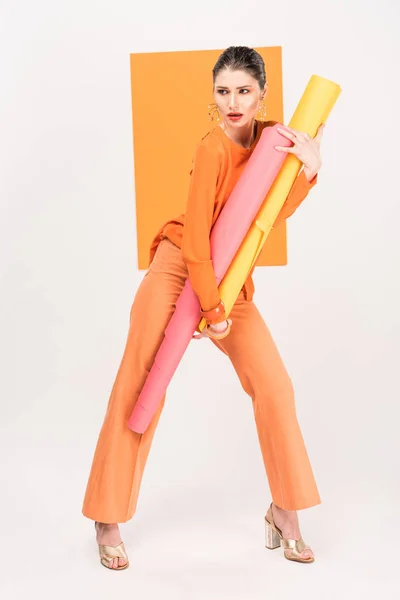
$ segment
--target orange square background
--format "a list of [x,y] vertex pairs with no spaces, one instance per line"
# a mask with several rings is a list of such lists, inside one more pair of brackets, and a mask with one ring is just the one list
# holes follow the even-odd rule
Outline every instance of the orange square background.
[[[131,53],[131,78],[135,189],[136,203],[138,258],[138,269],[146,269],[148,265],[150,244],[156,233],[166,221],[184,213],[192,163],[195,147],[201,139],[215,124],[208,117],[208,104],[214,102],[212,91],[212,68],[223,50]],[[267,119],[283,122],[282,59],[281,47],[255,48],[262,55],[265,65],[269,87],[266,99]],[[286,222],[275,230],[271,231],[256,265],[287,265]]]

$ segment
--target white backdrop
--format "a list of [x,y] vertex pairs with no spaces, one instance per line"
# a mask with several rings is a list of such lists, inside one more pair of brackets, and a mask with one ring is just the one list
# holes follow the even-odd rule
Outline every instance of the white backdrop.
[[[1,409],[1,543],[0,594],[14,600],[28,594],[44,599],[140,593],[142,598],[206,599],[275,597],[342,598],[395,598],[399,526],[399,397],[398,374],[400,332],[398,142],[400,4],[394,0],[327,2],[319,0],[203,3],[72,0],[65,2],[0,0],[0,145]],[[94,448],[125,342],[131,301],[144,273],[137,270],[129,59],[129,53],[199,49],[223,49],[231,44],[255,46],[282,45],[285,117],[288,121],[311,74],[315,73],[338,82],[344,90],[327,124],[322,145],[323,163],[319,183],[288,224],[289,267],[257,270],[255,300],[270,327],[295,386],[297,412],[322,499],[322,505],[299,512],[302,534],[317,556],[311,568],[284,560],[281,550],[271,553],[264,548],[263,518],[270,499],[249,398],[245,395],[228,360],[205,340],[193,343],[172,383],[147,464],[136,516],[121,531],[131,559],[131,569],[114,576],[99,565],[92,524],[79,514]],[[159,95],[159,119],[163,116],[163,90],[154,82],[152,93]]]

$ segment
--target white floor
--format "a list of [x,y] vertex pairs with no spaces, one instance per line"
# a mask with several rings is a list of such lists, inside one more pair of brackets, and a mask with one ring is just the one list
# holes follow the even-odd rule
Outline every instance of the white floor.
[[263,513],[269,501],[261,502],[260,487],[242,487],[234,481],[231,487],[201,486],[197,489],[189,484],[154,485],[150,478],[144,480],[137,512],[133,520],[121,527],[131,564],[127,571],[111,572],[102,567],[98,561],[92,522],[81,516],[82,484],[86,476],[86,467],[79,470],[68,454],[68,448],[46,454],[45,449],[31,451],[22,462],[22,448],[5,461],[3,472],[16,485],[4,487],[1,497],[3,520],[1,530],[2,563],[0,581],[0,597],[9,600],[36,598],[52,600],[128,598],[175,600],[273,599],[364,600],[382,598],[393,600],[400,598],[398,567],[399,521],[394,492],[383,480],[358,483],[341,482],[335,489],[323,489],[323,504],[299,513],[303,537],[314,549],[316,561],[308,566],[284,560],[282,549],[269,550],[264,547]]

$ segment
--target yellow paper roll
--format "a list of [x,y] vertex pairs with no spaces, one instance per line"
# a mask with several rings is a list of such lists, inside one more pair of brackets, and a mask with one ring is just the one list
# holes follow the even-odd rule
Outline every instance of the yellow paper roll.
[[[248,276],[260,253],[263,246],[299,172],[302,164],[294,155],[289,154],[286,159],[257,216],[250,228],[219,287],[220,296],[224,303],[227,316],[228,316]],[[341,91],[340,85],[316,75],[312,75],[291,120],[289,126],[300,131],[308,133],[311,137],[315,136],[320,125],[326,121]],[[206,324],[203,318],[199,325],[199,331],[203,330]]]

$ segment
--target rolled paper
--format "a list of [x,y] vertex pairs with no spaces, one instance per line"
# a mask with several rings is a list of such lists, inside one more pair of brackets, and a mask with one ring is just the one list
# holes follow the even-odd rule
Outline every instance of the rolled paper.
[[[252,224],[219,287],[220,296],[225,305],[226,315],[230,314],[238,296],[257,259],[279,213],[301,168],[301,163],[295,155],[289,154]],[[341,92],[340,85],[319,76],[312,75],[289,124],[291,128],[307,133],[313,138],[316,134],[320,125],[325,123]],[[206,323],[203,318],[197,327],[201,332],[204,328]]]
[[[240,177],[221,212],[212,230],[210,238],[210,248],[217,285],[221,281],[240,246],[286,158],[285,154],[274,149],[275,145],[291,146],[292,142],[277,131],[278,126],[285,129],[283,125],[278,124],[264,129],[257,144]],[[176,308],[165,331],[164,337],[131,415],[128,424],[130,429],[138,433],[143,433],[150,422],[196,329],[200,319],[200,307],[199,303],[188,278],[176,304]]]
[[284,125],[278,123],[271,127],[264,128],[260,138],[238,181],[231,193],[212,230],[210,238],[210,249],[214,272],[218,284],[221,282],[244,239],[268,192],[276,178],[286,158],[285,154],[274,149],[276,145],[288,147],[293,145],[291,141],[278,132],[278,128],[286,129]]
[[[254,180],[247,184],[245,194],[240,194],[244,201],[241,209],[237,204],[238,216],[231,221],[237,227],[243,221],[248,229],[239,242],[239,249],[233,244],[230,251],[234,255],[228,258],[228,252],[224,254],[231,236],[236,235],[236,228],[231,234],[227,233],[222,219],[224,210],[228,211],[228,205],[236,189],[236,185],[213,229],[210,239],[211,252],[217,283],[223,280],[219,288],[228,316],[247,277],[250,272],[299,172],[301,164],[295,156],[273,150],[271,156],[279,154],[283,155],[284,165],[270,183],[268,188],[260,194],[262,207],[252,202],[256,189]],[[175,311],[166,330],[164,339],[129,420],[129,427],[140,434],[145,431],[191,339],[197,324],[200,331],[205,327],[205,320],[200,320],[200,305],[188,279],[178,300]],[[320,124],[325,123],[341,91],[339,86],[323,78],[313,75],[290,122],[290,127],[315,135]],[[256,156],[256,151],[263,149],[262,138],[274,128],[265,129],[237,184],[238,186]],[[270,153],[275,145],[289,146],[287,138],[273,144],[269,149]],[[246,210],[250,198],[252,209],[256,211],[251,219]],[[218,230],[221,237],[226,233],[225,244],[219,244],[217,234]],[[267,168],[267,158],[262,167]]]

